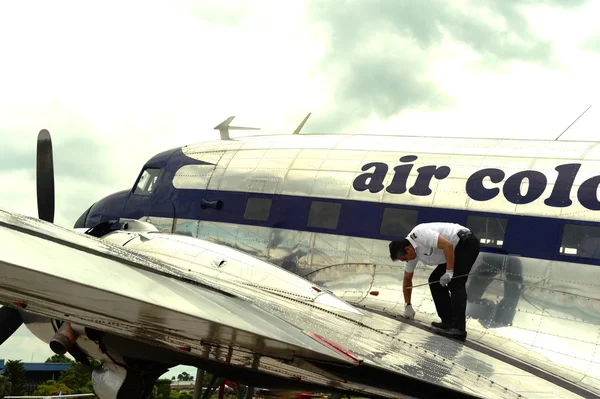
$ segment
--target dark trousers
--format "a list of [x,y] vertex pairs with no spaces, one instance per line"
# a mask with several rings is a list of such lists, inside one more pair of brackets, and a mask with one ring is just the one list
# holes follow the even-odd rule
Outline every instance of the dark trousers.
[[[466,284],[468,276],[457,278],[453,278],[449,284],[444,287],[438,282],[446,271],[446,263],[437,266],[429,277],[429,282],[435,282],[429,286],[436,308],[437,312],[443,323],[447,324],[462,331],[466,331],[466,311],[467,299]],[[470,273],[473,265],[480,251],[480,246],[479,239],[473,235],[460,241],[455,249],[454,276],[460,276]]]

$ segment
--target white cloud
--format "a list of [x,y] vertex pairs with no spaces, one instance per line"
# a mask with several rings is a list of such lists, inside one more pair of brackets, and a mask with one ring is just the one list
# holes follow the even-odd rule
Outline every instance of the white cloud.
[[25,325],[21,325],[21,327],[8,339],[0,346],[0,359],[11,360],[21,360],[24,362],[43,362],[48,358],[54,355],[49,346],[30,333]]
[[410,109],[390,119],[372,118],[361,127],[370,133],[428,135],[443,136],[555,139],[590,105],[594,106],[560,137],[564,140],[595,140],[600,122],[600,80],[595,78],[600,65],[600,54],[588,51],[580,45],[597,30],[592,16],[600,12],[600,4],[592,3],[583,9],[569,10],[550,8],[535,8],[527,12],[528,20],[543,39],[551,42],[554,46],[556,62],[548,64],[531,63],[520,61],[489,65],[478,52],[464,43],[454,40],[446,40],[440,45],[430,50],[426,58],[431,77],[439,88],[453,97],[453,104],[447,108],[435,112],[425,109]]
[[[105,2],[100,5],[72,2],[0,3],[0,50],[4,57],[0,70],[0,149],[20,152],[23,169],[13,170],[15,163],[0,166],[0,179],[6,189],[0,199],[1,208],[37,217],[35,178],[35,141],[39,129],[48,128],[53,137],[56,191],[56,210],[55,223],[67,227],[93,202],[113,192],[130,187],[144,162],[156,153],[175,146],[219,136],[212,128],[230,115],[237,115],[236,124],[259,126],[265,132],[282,129],[290,133],[309,110],[320,107],[327,99],[326,82],[310,67],[323,55],[318,32],[306,32],[301,3],[283,3],[260,4],[233,29],[221,23],[238,15],[220,2],[198,8],[190,3]],[[0,347],[0,358],[43,361],[54,353],[23,326]],[[195,376],[195,367],[179,366],[165,375],[168,379],[184,371]],[[73,144],[73,137],[89,143],[88,147]],[[293,13],[295,18],[278,18],[277,14]],[[206,13],[220,22],[202,20]]]
[[93,122],[94,129],[100,134],[118,137],[128,129],[133,130],[120,139],[151,133],[166,145],[174,122],[187,119],[185,140],[199,138],[200,121],[206,121],[210,127],[236,111],[261,117],[280,118],[282,108],[318,92],[310,82],[310,66],[320,55],[319,46],[314,46],[315,35],[303,30],[302,18],[272,18],[277,13],[302,15],[301,3],[273,3],[256,8],[233,29],[226,26],[212,25],[195,16],[186,15],[168,3],[105,3],[101,6],[91,6],[86,3],[73,2],[69,3],[37,3],[40,8],[32,15],[31,6],[19,3],[1,5],[0,35],[19,39],[3,43],[3,51],[13,61],[6,66],[2,75],[3,89],[11,96],[3,96],[7,105],[30,110],[37,105],[41,107],[35,114],[39,115],[56,103],[66,107],[79,117]]

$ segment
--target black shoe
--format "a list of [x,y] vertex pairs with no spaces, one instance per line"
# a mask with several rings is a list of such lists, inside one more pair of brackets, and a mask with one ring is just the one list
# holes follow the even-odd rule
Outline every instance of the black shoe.
[[441,322],[431,322],[432,327],[439,329],[445,330],[449,330],[451,327],[449,324]]
[[450,328],[452,329],[444,330],[440,330],[438,333],[447,337],[459,340],[464,342],[465,341],[467,336],[467,332],[463,330],[460,330],[456,328]]

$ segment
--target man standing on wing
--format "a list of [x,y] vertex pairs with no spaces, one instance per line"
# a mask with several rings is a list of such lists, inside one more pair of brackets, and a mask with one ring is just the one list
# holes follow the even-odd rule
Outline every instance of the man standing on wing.
[[389,245],[391,259],[405,261],[403,285],[403,291],[405,302],[405,317],[414,318],[415,313],[410,302],[411,296],[412,279],[415,267],[418,260],[428,265],[438,265],[429,277],[431,293],[441,322],[432,322],[432,326],[436,327],[441,334],[464,341],[466,337],[466,313],[467,295],[465,286],[468,276],[453,278],[454,275],[461,276],[469,274],[480,250],[479,239],[467,228],[458,224],[452,223],[435,222],[419,224],[404,239],[391,241]]

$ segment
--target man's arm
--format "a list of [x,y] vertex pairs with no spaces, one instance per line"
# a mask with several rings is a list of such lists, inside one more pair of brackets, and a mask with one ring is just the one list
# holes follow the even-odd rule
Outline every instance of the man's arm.
[[445,256],[446,262],[446,271],[453,271],[454,267],[454,249],[452,243],[450,242],[440,235],[439,234],[437,245],[437,247],[443,250]]
[[412,286],[412,280],[413,272],[409,272],[405,271],[404,273],[403,286],[403,291],[405,302],[405,304],[403,316],[408,319],[415,319],[415,312],[411,304],[411,298],[412,288],[407,288]]
[[404,296],[405,304],[411,304],[411,300],[412,288],[409,289],[408,287],[412,287],[412,278],[414,273],[412,272],[404,272],[403,285],[403,292]]

